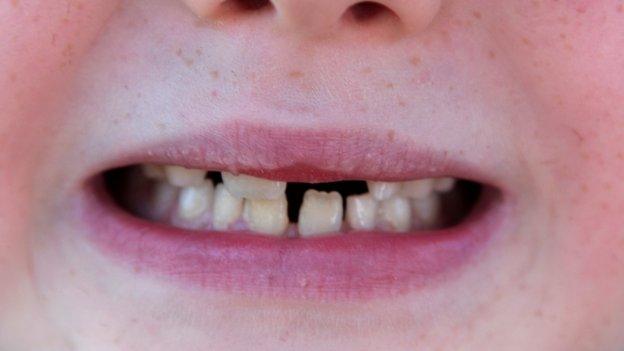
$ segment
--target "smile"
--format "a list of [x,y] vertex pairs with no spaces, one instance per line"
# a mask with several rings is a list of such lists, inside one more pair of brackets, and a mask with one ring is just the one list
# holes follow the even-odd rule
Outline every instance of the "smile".
[[78,216],[89,229],[89,241],[105,254],[140,273],[201,289],[256,295],[320,299],[369,298],[399,294],[427,286],[453,276],[478,256],[501,227],[508,214],[509,201],[496,181],[480,173],[479,168],[428,150],[419,150],[400,140],[355,132],[280,130],[250,125],[238,125],[220,129],[220,138],[192,136],[182,141],[173,141],[120,157],[88,178],[78,206]]

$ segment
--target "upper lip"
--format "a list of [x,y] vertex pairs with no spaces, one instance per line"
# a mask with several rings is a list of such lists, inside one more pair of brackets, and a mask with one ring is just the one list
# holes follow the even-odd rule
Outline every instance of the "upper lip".
[[178,139],[162,140],[135,150],[125,151],[99,165],[94,174],[113,168],[142,163],[173,164],[192,168],[243,173],[268,179],[293,182],[307,182],[311,183],[361,179],[365,180],[398,181],[449,176],[474,181],[504,190],[505,184],[500,177],[479,164],[451,155],[448,151],[416,144],[404,135],[391,131],[372,131],[364,129],[303,128],[267,126],[263,124],[232,121],[221,126],[190,134]]

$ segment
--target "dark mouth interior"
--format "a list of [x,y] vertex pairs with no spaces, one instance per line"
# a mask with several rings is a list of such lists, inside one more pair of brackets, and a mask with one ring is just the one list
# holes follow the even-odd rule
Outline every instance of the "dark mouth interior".
[[[153,180],[146,179],[138,183],[136,174],[140,173],[139,166],[131,166],[111,170],[104,173],[103,177],[106,191],[118,206],[135,216],[146,219],[139,209],[140,205],[136,203],[136,199],[141,198],[141,194],[149,191],[155,185]],[[441,195],[441,219],[434,229],[444,229],[461,224],[472,212],[483,197],[483,193],[488,187],[482,184],[467,180],[460,179],[453,190]],[[286,194],[288,202],[288,214],[290,222],[294,223],[298,221],[299,212],[305,192],[310,189],[328,192],[335,191],[341,194],[343,199],[343,207],[346,206],[346,198],[351,195],[365,194],[368,190],[366,181],[360,180],[347,180],[342,181],[323,183],[287,183]],[[211,171],[207,175],[215,184],[222,183],[221,172]]]

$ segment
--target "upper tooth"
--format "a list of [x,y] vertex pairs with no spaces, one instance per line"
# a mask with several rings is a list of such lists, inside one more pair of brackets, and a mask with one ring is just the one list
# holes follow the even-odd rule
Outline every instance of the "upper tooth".
[[287,200],[285,195],[282,196],[274,200],[269,200],[247,199],[244,206],[243,217],[247,223],[250,230],[265,234],[278,235],[282,235],[286,231],[289,222],[288,219]]
[[158,182],[154,184],[150,194],[150,201],[145,202],[150,205],[144,209],[146,218],[156,221],[165,221],[171,213],[171,211],[175,204],[176,197],[179,189],[165,182]]
[[348,196],[346,203],[346,219],[350,227],[357,230],[370,230],[374,229],[376,221],[377,201],[369,194],[362,195]]
[[165,166],[165,171],[167,178],[168,182],[173,185],[181,187],[194,186],[198,186],[202,184],[206,176],[206,172],[202,170],[196,169],[189,169],[184,167],[178,166]]
[[243,199],[231,195],[222,182],[216,186],[214,197],[213,222],[214,229],[219,230],[225,230],[240,218],[243,207]]
[[434,183],[434,179],[430,178],[428,179],[424,179],[404,182],[402,183],[401,194],[403,196],[411,198],[426,198],[433,191]]
[[143,164],[141,168],[144,176],[148,178],[158,180],[162,180],[166,179],[166,176],[164,167],[160,165],[147,164]]
[[430,229],[434,227],[439,221],[439,217],[441,206],[441,198],[437,194],[433,194],[425,199],[416,199],[412,201],[412,205],[413,213],[423,230],[424,229]]
[[285,193],[286,186],[286,182],[274,181],[254,177],[246,175],[234,175],[230,173],[224,172],[222,174],[224,184],[233,195],[243,198],[262,199],[277,199]]
[[339,231],[342,223],[343,212],[342,197],[338,192],[333,192],[329,193],[316,191],[311,189],[305,192],[299,215],[298,229],[301,236],[309,236],[319,234],[330,233]]
[[440,178],[436,179],[434,185],[434,189],[439,192],[447,192],[453,189],[454,186],[457,179],[448,177],[446,178]]
[[379,218],[380,226],[384,229],[388,229],[394,231],[404,232],[409,230],[411,227],[412,219],[411,210],[409,202],[406,198],[396,197],[380,202],[379,213]]
[[384,200],[388,199],[400,191],[401,184],[396,182],[394,183],[386,182],[382,182],[368,181],[367,183],[369,191],[377,200]]
[[178,199],[178,212],[181,217],[187,219],[193,219],[198,217],[211,209],[214,192],[214,186],[211,180],[205,180],[203,184],[199,186],[185,187],[181,189]]

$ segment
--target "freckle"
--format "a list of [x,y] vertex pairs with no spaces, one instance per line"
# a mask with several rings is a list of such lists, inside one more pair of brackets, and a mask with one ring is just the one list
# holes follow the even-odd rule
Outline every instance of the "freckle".
[[405,107],[406,105],[406,104],[403,100],[399,100],[398,103],[399,106],[401,107]]
[[303,72],[299,71],[292,71],[287,75],[291,78],[300,78],[304,76]]
[[567,37],[568,36],[564,33],[560,33],[559,36],[561,39],[566,39]]
[[14,8],[15,7],[19,6],[19,0],[11,0],[11,4]]
[[621,160],[624,160],[624,153],[622,152],[618,152],[616,155],[617,158]]
[[496,58],[496,53],[494,51],[490,50],[488,53],[488,57],[493,60]]
[[396,136],[396,132],[393,130],[389,130],[387,134],[387,136],[388,140],[392,142],[395,141]]
[[394,88],[394,84],[392,83],[388,83],[384,86],[389,89],[393,89]]
[[373,71],[371,67],[367,67],[363,69],[362,72],[362,73],[367,74],[373,73],[371,72]]
[[618,4],[616,11],[620,13],[624,13],[624,4],[620,4],[619,6]]
[[202,50],[199,48],[198,47],[195,51],[195,52],[198,57],[201,56],[202,56]]
[[416,56],[414,56],[410,61],[413,66],[418,66],[421,62],[421,61],[420,57]]
[[482,18],[482,14],[478,11],[473,11],[473,17],[479,20]]
[[218,70],[214,70],[210,72],[212,78],[214,79],[218,79],[220,76],[220,72]]
[[9,80],[14,83],[15,82],[17,81],[17,74],[13,72],[12,71],[9,75]]
[[219,95],[218,91],[214,90],[211,92],[211,96],[214,98],[217,98]]
[[531,44],[530,40],[528,38],[524,37],[522,37],[522,43],[528,46],[532,45]]

